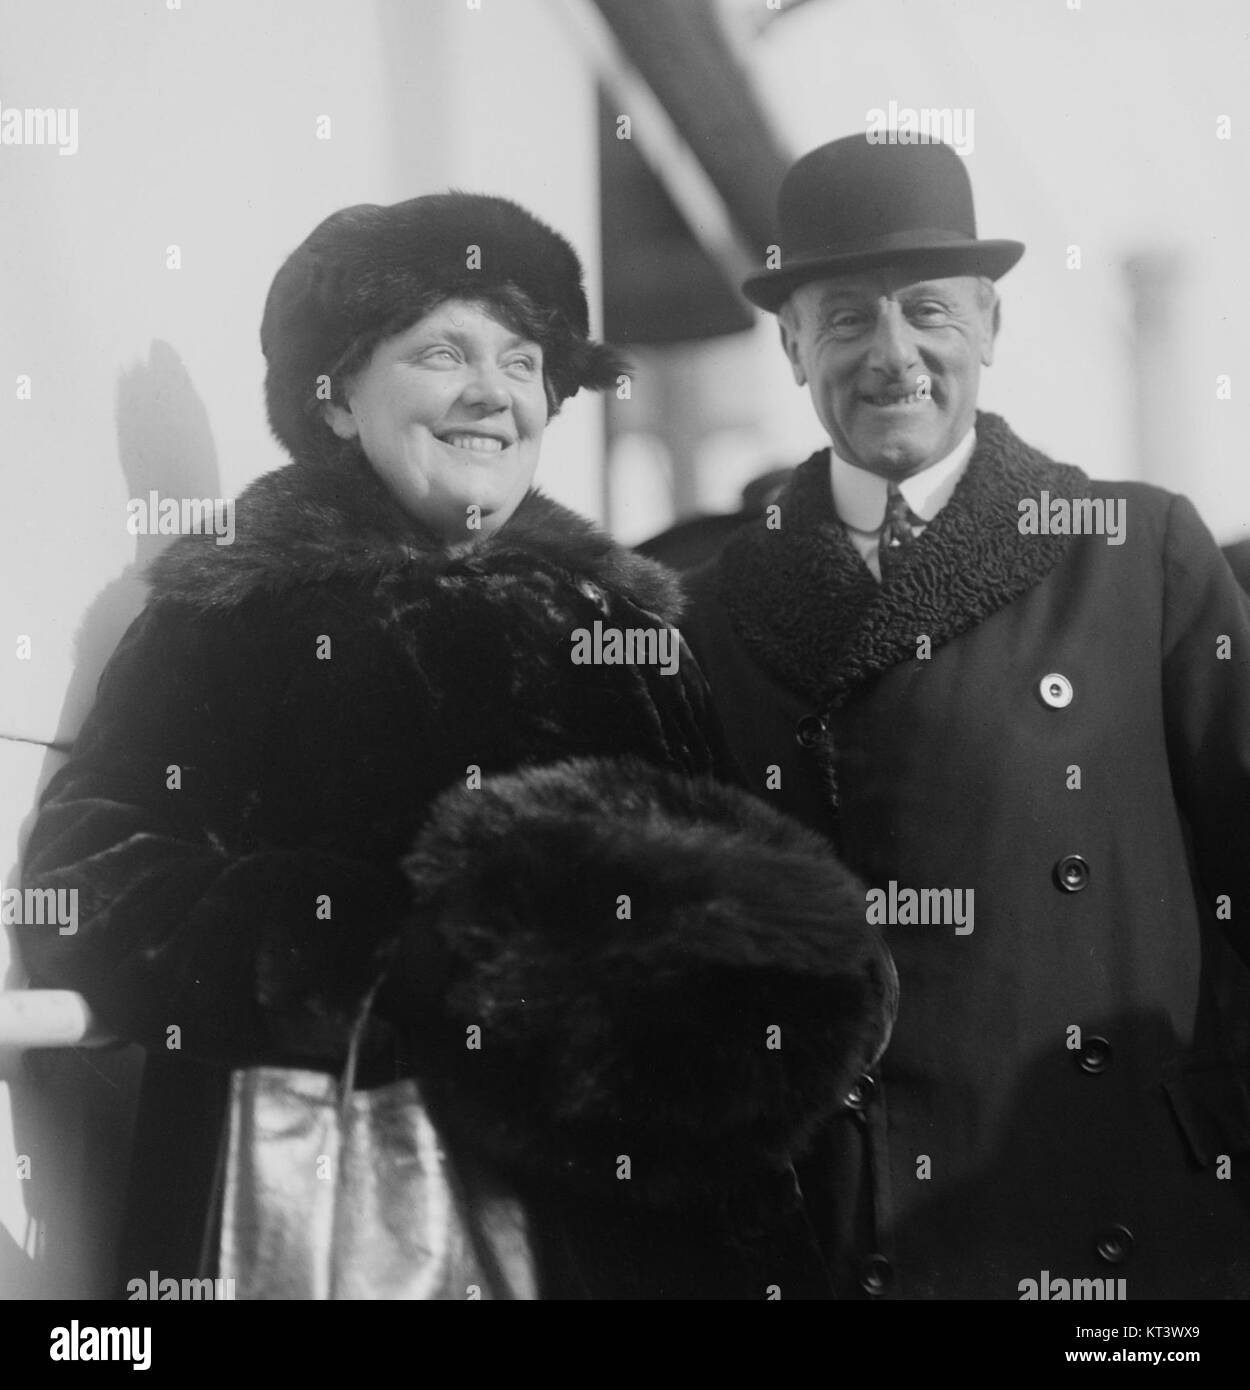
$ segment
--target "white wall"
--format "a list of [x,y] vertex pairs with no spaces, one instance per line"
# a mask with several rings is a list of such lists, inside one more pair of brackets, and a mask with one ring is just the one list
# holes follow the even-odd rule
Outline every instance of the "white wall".
[[[286,461],[265,424],[258,330],[266,289],[282,258],[330,211],[353,202],[390,202],[451,186],[512,196],[567,235],[584,257],[592,306],[599,298],[594,79],[566,29],[565,11],[539,0],[308,0],[0,0],[0,107],[77,110],[78,151],[0,144],[0,481],[0,772],[6,797],[0,832],[0,880],[13,883],[20,831],[46,763],[42,743],[71,740],[89,707],[99,671],[143,597],[134,572],[162,543],[126,533],[126,502],[155,488],[163,495],[232,496],[257,475]],[[548,435],[537,481],[561,500],[594,515],[601,493],[602,407],[584,395],[569,403]],[[19,1076],[12,1058],[0,1064],[0,1223],[22,1241],[21,1193],[10,1180],[15,1142],[3,1078]],[[0,978],[18,975],[0,932]],[[167,269],[168,246],[180,247],[181,269]],[[31,378],[30,400],[18,399],[18,375]],[[330,116],[330,140],[316,138],[321,116]]]

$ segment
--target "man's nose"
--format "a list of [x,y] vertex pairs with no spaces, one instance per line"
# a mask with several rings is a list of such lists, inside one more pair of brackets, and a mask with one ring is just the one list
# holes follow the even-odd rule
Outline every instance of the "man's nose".
[[494,363],[480,362],[471,366],[462,394],[466,403],[489,413],[510,407],[512,397],[508,379],[502,369]]
[[898,303],[886,301],[880,305],[870,345],[867,365],[890,379],[900,376],[916,365],[918,353],[912,328]]

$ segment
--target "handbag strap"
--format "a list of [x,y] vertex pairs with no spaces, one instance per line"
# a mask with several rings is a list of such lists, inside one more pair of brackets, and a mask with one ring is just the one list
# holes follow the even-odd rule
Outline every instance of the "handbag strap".
[[231,1118],[234,1102],[234,1080],[232,1074],[228,1083],[226,1109],[219,1123],[219,1135],[209,1202],[205,1218],[198,1263],[197,1278],[215,1278],[219,1273],[219,1256],[226,1181],[226,1171],[231,1134]]
[[375,980],[365,995],[360,1011],[351,1032],[346,1060],[340,1082],[340,1118],[344,1114],[355,1086],[360,1048],[376,996],[386,977],[384,971]]

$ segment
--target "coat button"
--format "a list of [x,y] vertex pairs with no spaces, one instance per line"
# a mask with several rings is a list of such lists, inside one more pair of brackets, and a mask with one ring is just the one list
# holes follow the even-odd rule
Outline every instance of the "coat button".
[[853,1084],[844,1099],[844,1105],[854,1111],[864,1111],[872,1101],[877,1085],[871,1075],[863,1074]]
[[865,1258],[860,1267],[859,1282],[861,1288],[871,1296],[878,1297],[886,1293],[893,1281],[894,1272],[891,1263],[884,1255],[872,1254]]
[[827,729],[826,721],[820,715],[810,714],[803,717],[798,721],[795,731],[796,740],[803,748],[811,748],[815,746]]
[[1060,859],[1054,866],[1055,883],[1064,891],[1072,893],[1080,892],[1087,887],[1090,876],[1090,870],[1086,861],[1080,855],[1069,855]]
[[1100,1074],[1110,1066],[1112,1055],[1112,1049],[1108,1040],[1099,1036],[1092,1036],[1087,1038],[1084,1045],[1077,1054],[1077,1063],[1082,1070],[1093,1075]]
[[1095,1241],[1095,1251],[1099,1259],[1108,1264],[1117,1265],[1123,1263],[1128,1257],[1134,1245],[1134,1238],[1130,1230],[1121,1224],[1114,1224],[1098,1234]]
[[1071,681],[1062,674],[1053,672],[1045,675],[1041,680],[1038,688],[1042,701],[1051,708],[1064,708],[1070,704],[1075,696]]

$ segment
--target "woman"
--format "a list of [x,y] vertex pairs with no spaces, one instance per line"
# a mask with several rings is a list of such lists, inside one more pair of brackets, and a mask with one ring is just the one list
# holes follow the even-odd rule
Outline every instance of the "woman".
[[[580,264],[568,243],[516,205],[499,198],[451,193],[333,214],[284,263],[268,296],[262,328],[270,425],[295,462],[257,480],[237,501],[234,544],[186,535],[151,567],[151,601],[116,651],[70,761],[49,786],[27,851],[26,883],[80,889],[78,934],[26,933],[22,946],[33,984],[81,989],[107,1029],[148,1049],[122,1274],[194,1275],[208,1216],[229,1069],[268,1064],[340,1072],[362,1000],[385,969],[366,1040],[367,1081],[393,1078],[396,1058],[419,1077],[460,1153],[499,1166],[527,1202],[542,1296],[763,1296],[767,1284],[823,1292],[823,1277],[786,1175],[789,1156],[882,1046],[892,1013],[892,967],[863,920],[863,897],[812,837],[711,776],[727,776],[699,674],[671,629],[679,608],[671,577],[531,489],[544,429],[567,396],[614,381],[616,361],[589,338]],[[637,634],[633,664],[574,661],[590,632]],[[464,1036],[476,1025],[486,1040],[469,1062]],[[616,1159],[632,1153],[638,1175],[621,1182]]]

